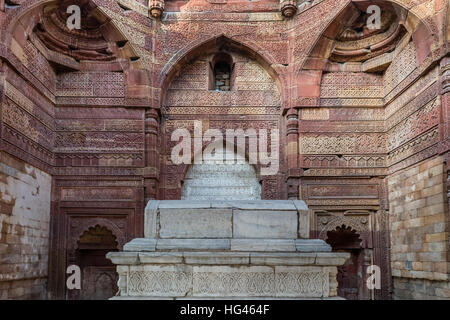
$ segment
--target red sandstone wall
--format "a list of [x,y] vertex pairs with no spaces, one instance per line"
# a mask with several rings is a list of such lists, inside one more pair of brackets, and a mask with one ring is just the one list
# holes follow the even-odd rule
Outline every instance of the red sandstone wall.
[[[405,240],[389,234],[390,199],[402,207],[404,199],[398,199],[390,178],[438,154],[448,163],[448,120],[449,116],[448,61],[442,58],[448,51],[449,28],[443,24],[448,8],[446,1],[399,1],[410,13],[405,26],[412,35],[396,43],[389,59],[385,57],[367,64],[349,63],[331,63],[333,30],[345,19],[346,0],[325,0],[302,6],[291,20],[280,15],[278,1],[212,3],[213,1],[167,1],[164,21],[149,19],[146,1],[120,0],[122,7],[110,0],[96,1],[106,22],[99,44],[106,44],[116,59],[112,64],[89,60],[80,52],[81,64],[59,52],[54,55],[32,30],[39,17],[39,0],[26,1],[16,0],[20,7],[0,11],[0,85],[2,150],[23,166],[52,176],[50,270],[49,288],[52,297],[68,297],[64,287],[66,265],[79,262],[76,254],[77,242],[85,231],[97,225],[105,226],[116,238],[119,250],[126,241],[142,234],[143,209],[146,202],[153,198],[174,199],[179,197],[179,186],[186,168],[170,166],[168,158],[168,135],[174,127],[201,118],[209,126],[219,124],[222,128],[253,124],[280,128],[284,146],[280,176],[262,183],[266,198],[304,198],[312,209],[312,235],[325,238],[326,233],[342,224],[349,226],[361,235],[365,264],[375,263],[384,267],[382,292],[373,294],[378,298],[388,298],[391,290],[389,247],[398,248]],[[200,55],[225,43],[231,52],[240,52],[236,71],[241,74],[242,86],[225,98],[206,91],[205,70]],[[397,284],[405,294],[417,284],[406,275],[395,273]],[[83,33],[59,38],[89,44]],[[391,57],[390,67],[377,73],[367,73],[368,69],[389,64]],[[101,50],[90,55],[98,58],[106,54]],[[401,261],[393,253],[392,266]],[[13,286],[33,287],[18,281]],[[32,193],[32,182],[26,188]],[[100,274],[100,267],[91,274]]]

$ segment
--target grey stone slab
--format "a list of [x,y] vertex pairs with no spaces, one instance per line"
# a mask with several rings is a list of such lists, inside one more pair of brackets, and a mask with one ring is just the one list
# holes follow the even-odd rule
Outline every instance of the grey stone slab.
[[250,260],[250,253],[232,252],[184,252],[184,259],[186,264],[194,264],[217,265],[231,265],[248,264]]
[[286,266],[293,265],[312,265],[315,263],[316,255],[315,253],[293,253],[288,252],[284,253],[250,253],[250,264],[257,265],[288,265]]
[[136,265],[140,263],[139,260],[138,253],[136,252],[110,252],[106,254],[106,258],[112,261],[113,264],[120,265]]
[[348,258],[350,258],[350,253],[344,252],[318,252],[317,255],[315,264],[317,265],[330,266],[338,266],[343,265]]
[[125,244],[123,250],[126,252],[142,252],[149,251],[151,252],[156,250],[156,239],[142,238],[137,238]]
[[299,239],[295,241],[296,249],[297,251],[302,252],[331,252],[332,249],[331,246],[324,241],[320,239]]
[[298,237],[301,239],[308,239],[310,235],[310,211],[308,210],[306,211],[298,211]]
[[233,202],[232,200],[233,208],[246,210],[251,209],[251,210],[255,209],[266,210],[275,210],[282,211],[286,210],[290,211],[297,210],[295,206],[291,200],[254,200],[248,201],[238,200]]
[[185,208],[189,209],[196,208],[210,208],[212,203],[208,200],[161,200],[159,205],[159,209],[168,209]]
[[232,209],[212,209],[208,208],[200,209],[166,209],[160,208],[160,238],[232,238]]
[[156,238],[156,234],[157,230],[156,226],[157,216],[158,209],[160,201],[158,200],[150,200],[147,205],[145,209],[144,224],[144,236],[147,238]]
[[295,244],[294,240],[280,239],[231,239],[231,251],[250,251],[248,252],[262,251],[260,252],[269,251],[273,252],[276,251],[280,251],[284,252],[288,251],[295,252]]
[[157,250],[230,250],[230,239],[158,239],[157,244]]
[[228,200],[230,201],[222,200],[214,200],[212,201],[211,202],[211,208],[232,208],[234,207],[233,204],[234,203],[239,200]]
[[183,254],[178,252],[154,252],[150,253],[139,253],[139,259],[142,264],[147,264],[145,263],[154,264],[169,264],[182,263],[183,261]]
[[301,200],[292,200],[292,201],[294,205],[298,211],[307,211],[309,210],[307,205],[305,201]]
[[283,239],[296,239],[298,230],[298,216],[296,211],[273,211],[251,210],[233,210],[233,238],[240,238]]

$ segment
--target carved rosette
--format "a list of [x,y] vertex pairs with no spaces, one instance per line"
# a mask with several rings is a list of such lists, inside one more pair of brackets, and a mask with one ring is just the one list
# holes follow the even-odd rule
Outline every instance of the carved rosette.
[[297,1],[295,0],[281,0],[280,4],[280,8],[282,15],[289,18],[290,17],[294,16],[297,11]]
[[165,5],[164,0],[150,0],[149,3],[149,12],[150,16],[156,19],[160,17],[162,14],[164,10]]

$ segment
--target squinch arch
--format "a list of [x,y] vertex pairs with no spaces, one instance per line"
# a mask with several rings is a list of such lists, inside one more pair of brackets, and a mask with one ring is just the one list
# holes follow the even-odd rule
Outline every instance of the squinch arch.
[[[309,52],[308,57],[304,62],[298,73],[305,69],[316,70],[325,70],[330,68],[330,62],[342,63],[347,61],[354,62],[365,61],[394,50],[399,43],[403,35],[408,34],[412,37],[417,49],[423,54],[419,57],[421,61],[432,52],[432,43],[437,41],[437,35],[431,31],[436,29],[432,21],[425,16],[419,16],[414,13],[411,6],[407,7],[402,1],[392,1],[381,0],[377,1],[351,1],[334,17],[314,43]],[[365,21],[370,15],[366,11],[370,5],[376,5],[381,8],[381,29],[372,29],[358,24],[361,20]],[[377,72],[387,67],[382,65],[369,71]],[[361,71],[365,71],[362,67]]]

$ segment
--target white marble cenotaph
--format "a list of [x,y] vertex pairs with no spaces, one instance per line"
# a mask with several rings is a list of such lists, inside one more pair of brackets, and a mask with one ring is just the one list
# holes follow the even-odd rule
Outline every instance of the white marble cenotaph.
[[285,298],[328,299],[337,297],[337,267],[343,264],[349,257],[348,253],[331,252],[331,247],[322,240],[309,239],[309,211],[304,201],[294,200],[150,200],[145,211],[145,238],[135,239],[125,245],[123,252],[110,252],[107,256],[117,267],[119,293],[112,299],[210,299]]

